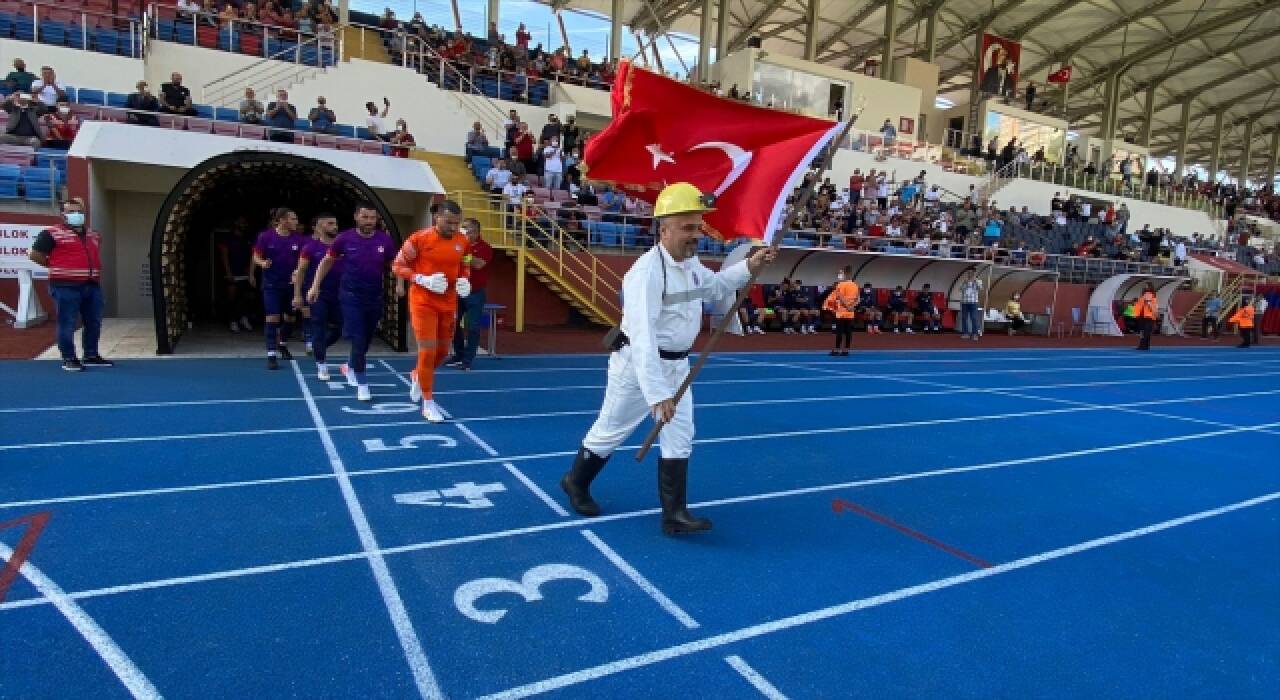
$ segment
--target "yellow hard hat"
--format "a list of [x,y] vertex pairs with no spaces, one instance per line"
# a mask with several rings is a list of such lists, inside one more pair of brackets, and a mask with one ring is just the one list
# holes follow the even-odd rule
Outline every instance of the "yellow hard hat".
[[697,187],[685,182],[678,182],[666,186],[659,195],[655,203],[654,216],[661,218],[670,215],[694,212],[707,212],[714,211],[714,195],[704,195]]

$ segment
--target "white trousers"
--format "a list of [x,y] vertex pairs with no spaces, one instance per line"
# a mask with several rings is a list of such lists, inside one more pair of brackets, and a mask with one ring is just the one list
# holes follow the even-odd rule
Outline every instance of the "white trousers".
[[[607,457],[632,434],[645,417],[651,415],[651,408],[640,389],[635,366],[631,359],[632,347],[628,346],[617,352],[611,353],[608,368],[608,381],[601,412],[582,443],[597,456]],[[661,457],[668,459],[687,459],[691,453],[694,434],[693,411],[693,396],[691,388],[678,404],[672,421],[664,426],[659,437]],[[672,397],[689,372],[688,358],[681,360],[662,360],[661,363]]]

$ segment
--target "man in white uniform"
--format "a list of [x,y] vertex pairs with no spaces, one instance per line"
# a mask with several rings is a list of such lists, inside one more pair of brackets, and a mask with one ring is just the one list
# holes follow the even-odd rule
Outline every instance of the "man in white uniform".
[[575,512],[592,518],[602,512],[588,488],[615,450],[649,414],[665,424],[661,433],[658,477],[663,533],[673,535],[711,530],[711,521],[695,517],[687,510],[686,489],[688,464],[694,432],[692,391],[686,392],[678,405],[673,399],[689,370],[688,353],[700,329],[704,303],[727,299],[748,283],[752,273],[773,260],[776,254],[770,247],[756,251],[748,259],[715,273],[696,259],[697,242],[702,237],[703,213],[711,211],[709,199],[687,182],[668,185],[656,200],[654,215],[659,219],[660,243],[637,259],[623,279],[623,311],[621,328],[608,364],[608,382],[601,412],[582,443],[574,463],[560,482]]

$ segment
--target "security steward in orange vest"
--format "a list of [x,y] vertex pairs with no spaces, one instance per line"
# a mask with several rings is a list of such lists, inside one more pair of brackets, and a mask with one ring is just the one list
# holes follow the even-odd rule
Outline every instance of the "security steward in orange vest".
[[[78,197],[62,202],[63,223],[40,232],[30,249],[29,258],[37,264],[47,268],[51,295],[57,306],[57,342],[63,361],[63,369],[67,371],[82,371],[87,367],[110,367],[114,364],[100,356],[98,349],[104,306],[104,297],[101,285],[100,233],[88,229],[83,200]],[[78,320],[83,322],[83,360],[78,359],[74,343],[74,334]]]
[[1251,346],[1251,339],[1253,335],[1255,308],[1251,299],[1243,297],[1241,306],[1228,321],[1228,323],[1237,323],[1242,341],[1237,347],[1242,348],[1247,348]]
[[852,279],[852,266],[845,266],[837,275],[837,281],[826,301],[826,309],[835,315],[834,331],[835,335],[835,346],[829,355],[836,356],[848,356],[852,341],[853,323],[860,297],[858,286]]
[[1134,304],[1134,312],[1141,337],[1137,350],[1149,350],[1152,335],[1156,319],[1157,300],[1154,289],[1151,285],[1147,285],[1141,296]]

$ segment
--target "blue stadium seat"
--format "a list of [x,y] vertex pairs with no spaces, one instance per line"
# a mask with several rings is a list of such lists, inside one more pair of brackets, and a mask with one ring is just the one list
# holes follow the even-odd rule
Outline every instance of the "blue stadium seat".
[[13,35],[14,21],[14,14],[7,12],[0,12],[0,37],[9,37]]
[[372,140],[373,136],[369,130],[365,127],[358,127],[356,130],[356,138],[367,140]]
[[18,180],[16,179],[0,178],[0,199],[19,199]]
[[297,119],[295,122],[295,129],[302,131],[311,131],[311,122],[307,119]]
[[111,92],[107,94],[107,106],[118,108],[125,108],[127,103],[128,95]]
[[105,105],[106,97],[104,91],[93,89],[82,88],[78,91],[77,102],[88,105],[94,105],[101,106]]
[[217,121],[232,122],[239,122],[239,112],[236,108],[221,107],[217,107],[215,111],[215,117]]
[[19,14],[15,17],[14,24],[14,37],[19,40],[26,41],[35,41],[35,24],[33,19],[28,15]]
[[337,124],[335,127],[337,135],[352,138],[356,138],[356,129],[353,125],[341,124]]
[[238,33],[234,33],[230,30],[225,28],[219,31],[217,43],[219,50],[235,52],[239,52],[240,36]]
[[53,200],[55,195],[54,170],[47,168],[24,167],[22,178],[26,200],[45,202]]
[[165,41],[173,41],[175,33],[175,22],[171,19],[158,19],[156,23],[156,38]]
[[120,46],[120,34],[114,30],[101,28],[97,28],[94,32],[93,37],[93,47],[96,51],[104,53],[115,54],[119,52]]
[[195,44],[195,30],[193,26],[189,21],[174,25],[174,41],[177,43],[191,45]]
[[57,45],[65,45],[67,32],[66,26],[62,22],[50,20],[41,20],[39,24],[39,38],[41,43]]
[[473,168],[488,168],[493,164],[490,158],[482,156],[473,156],[472,161]]
[[215,112],[214,107],[202,104],[192,104],[199,118],[212,120],[215,119]]

